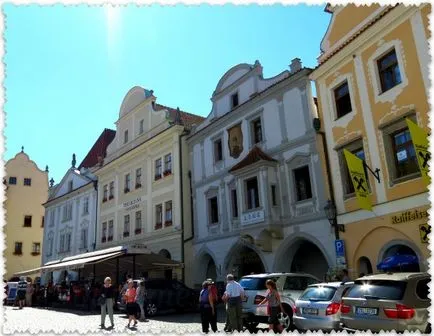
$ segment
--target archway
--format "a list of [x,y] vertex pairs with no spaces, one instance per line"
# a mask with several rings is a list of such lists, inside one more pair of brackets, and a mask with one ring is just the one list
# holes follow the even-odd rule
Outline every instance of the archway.
[[195,285],[201,285],[203,281],[209,278],[215,281],[218,281],[217,267],[214,259],[210,251],[206,249],[200,253],[195,266]]
[[363,273],[365,275],[372,274],[373,272],[372,266],[370,260],[365,256],[363,256],[359,258],[358,263],[358,271],[359,275]]
[[265,272],[265,268],[263,263],[260,257],[256,251],[249,247],[245,245],[240,245],[234,253],[229,252],[229,256],[231,256],[227,265],[227,271],[232,274],[239,279],[240,278],[245,275],[263,273]]
[[386,249],[384,253],[382,258],[383,260],[389,257],[401,255],[401,256],[406,255],[410,255],[416,257],[417,263],[409,265],[407,265],[399,266],[394,269],[391,270],[393,271],[410,272],[419,272],[420,270],[419,262],[420,262],[416,252],[410,247],[406,245],[401,244],[397,244],[391,246]]
[[291,263],[289,265],[289,271],[292,272],[303,273],[307,273],[315,276],[319,278],[319,279],[323,279],[329,268],[329,266],[325,257],[321,251],[318,246],[307,240],[303,240],[298,243],[292,246],[293,252],[292,250],[293,258],[287,262]]
[[[164,272],[164,278],[167,280],[172,280],[173,278],[173,271],[170,267],[170,269],[166,269]],[[164,256],[166,258],[171,259],[171,255],[169,251],[165,249],[161,249],[163,250],[160,250],[159,255]]]

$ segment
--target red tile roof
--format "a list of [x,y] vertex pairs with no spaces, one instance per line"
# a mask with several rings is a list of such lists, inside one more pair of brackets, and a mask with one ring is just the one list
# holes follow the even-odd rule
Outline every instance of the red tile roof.
[[108,146],[113,140],[115,136],[116,131],[109,129],[105,129],[101,134],[88,153],[84,159],[78,167],[78,169],[85,168],[89,168],[94,166],[98,164],[98,157],[105,158],[106,154],[106,150]]
[[273,162],[277,162],[277,160],[273,159],[273,158],[262,151],[258,146],[254,146],[251,151],[247,154],[245,158],[235,165],[229,170],[229,172],[233,172],[237,170],[239,170],[253,164],[262,160],[267,161]]
[[[180,109],[180,114],[182,123],[186,126],[191,126],[194,124],[199,124],[205,120],[205,118],[201,116],[182,111]],[[155,110],[160,110],[167,109],[169,112],[169,114],[171,121],[176,122],[178,110],[164,105],[159,104],[155,104]]]

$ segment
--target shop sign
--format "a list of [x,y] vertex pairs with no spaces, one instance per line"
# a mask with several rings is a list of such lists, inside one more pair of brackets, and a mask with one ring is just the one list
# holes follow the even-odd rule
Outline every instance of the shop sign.
[[264,212],[263,210],[259,210],[257,211],[253,211],[242,215],[241,219],[241,223],[244,225],[252,224],[262,222],[264,221]]
[[127,211],[128,211],[139,208],[140,206],[141,201],[141,197],[139,197],[133,200],[129,201],[123,203],[122,208]]
[[429,224],[425,223],[426,224],[420,224],[419,227],[419,231],[422,244],[423,243],[428,243],[429,241],[429,235],[431,232],[431,228]]
[[429,215],[427,210],[423,211],[417,210],[413,210],[415,211],[407,211],[399,214],[392,217],[392,224],[397,224],[404,223],[421,219],[427,218]]

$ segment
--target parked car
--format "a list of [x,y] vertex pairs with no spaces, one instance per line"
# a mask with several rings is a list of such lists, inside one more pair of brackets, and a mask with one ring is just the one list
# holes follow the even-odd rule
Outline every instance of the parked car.
[[352,287],[353,282],[342,283],[340,282],[332,282],[330,283],[322,283],[311,285],[307,288],[296,302],[296,308],[294,316],[294,323],[296,328],[300,330],[321,330],[323,331],[340,330],[340,309],[342,296]]
[[[145,310],[146,317],[151,317],[156,315],[161,312],[172,310],[180,311],[187,310],[193,310],[197,309],[199,293],[193,289],[189,288],[179,281],[175,280],[157,279],[150,279],[145,281],[145,286],[147,293],[147,300]],[[118,306],[121,311],[126,311],[126,305],[123,297],[121,294],[118,302]],[[137,288],[138,284],[141,280],[134,280],[134,287]],[[139,311],[137,315],[141,315]]]
[[389,273],[387,274],[379,274],[367,276],[357,279],[353,287],[347,292],[343,298],[341,308],[341,321],[344,328],[349,331],[360,330],[365,330],[378,331],[383,330],[388,331],[394,330],[400,332],[407,330],[412,331],[431,332],[431,326],[428,320],[428,309],[430,305],[430,300],[428,297],[429,290],[428,285],[431,279],[429,273]]
[[239,283],[244,288],[246,296],[243,305],[243,317],[244,325],[249,329],[255,328],[260,323],[268,323],[268,316],[266,306],[257,307],[258,305],[265,297],[267,289],[265,284],[268,279],[275,280],[281,299],[283,308],[288,315],[280,313],[278,317],[281,324],[287,329],[293,328],[293,311],[296,301],[307,287],[312,284],[318,283],[321,281],[310,274],[300,273],[264,273],[245,276],[240,279]]

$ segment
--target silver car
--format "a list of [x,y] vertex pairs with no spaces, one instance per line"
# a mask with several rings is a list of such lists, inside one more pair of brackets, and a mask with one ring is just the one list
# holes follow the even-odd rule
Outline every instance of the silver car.
[[294,316],[294,323],[296,328],[300,330],[321,330],[325,331],[338,330],[340,329],[340,314],[341,298],[352,285],[352,282],[343,283],[339,282],[333,282],[329,283],[323,283],[311,285],[308,287],[296,302],[296,308]]

